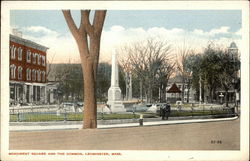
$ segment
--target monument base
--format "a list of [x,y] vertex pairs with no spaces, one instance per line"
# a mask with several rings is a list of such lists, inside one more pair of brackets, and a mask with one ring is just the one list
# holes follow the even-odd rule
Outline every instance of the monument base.
[[123,104],[122,101],[108,101],[107,103],[110,107],[111,112],[114,113],[119,113],[126,112],[126,109],[125,109]]
[[110,87],[108,91],[108,100],[107,104],[108,104],[112,113],[115,113],[126,112],[126,109],[124,108],[123,101],[121,101],[121,89],[119,87],[115,86],[114,87]]

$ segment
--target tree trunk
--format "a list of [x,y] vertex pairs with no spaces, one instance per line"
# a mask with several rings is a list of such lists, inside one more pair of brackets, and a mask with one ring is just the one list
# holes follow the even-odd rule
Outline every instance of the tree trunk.
[[211,103],[213,103],[214,97],[214,89],[212,89],[211,98]]
[[129,93],[129,86],[128,82],[129,84],[128,77],[128,72],[125,72],[125,82],[126,88],[126,92],[125,97],[126,95],[125,100],[129,100],[128,99],[129,95],[128,97]]
[[96,88],[95,89],[96,83],[94,76],[93,63],[91,62],[87,62],[85,65],[85,62],[83,67],[84,73],[84,78],[83,76],[85,86],[84,87],[84,112],[83,110],[84,117],[84,121],[83,128],[96,128],[97,126],[97,121],[96,116],[97,118],[96,110],[97,112],[96,106],[97,108],[96,100],[96,96],[95,92]]
[[226,107],[228,107],[228,90],[225,90],[225,97]]
[[84,111],[84,121],[83,128],[97,128],[97,122],[96,113],[97,109],[96,96],[96,76],[99,58],[100,44],[101,35],[106,13],[106,10],[96,10],[94,16],[92,25],[89,19],[90,10],[81,10],[81,20],[79,28],[76,25],[71,15],[70,10],[62,10],[63,14],[65,18],[67,24],[71,32],[77,43],[80,55],[83,72],[84,88],[84,100],[85,104]]
[[141,103],[143,101],[143,97],[142,84],[142,80],[140,80],[140,97]]
[[190,90],[190,80],[188,80],[188,85],[187,98],[187,103],[189,103]]
[[181,92],[182,96],[181,101],[184,102],[184,94],[185,88],[184,90],[185,86],[185,79],[183,77],[182,82],[182,91],[181,89],[182,94]]
[[161,93],[160,101],[161,103],[166,102],[166,85],[164,84],[163,83],[160,89]]

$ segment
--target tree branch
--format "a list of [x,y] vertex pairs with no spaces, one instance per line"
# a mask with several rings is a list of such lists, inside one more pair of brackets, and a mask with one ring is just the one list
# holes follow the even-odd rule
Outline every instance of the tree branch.
[[89,20],[89,18],[90,10],[81,10],[81,21],[79,29],[80,33],[86,32],[85,31],[89,34],[92,32],[93,28]]
[[95,13],[93,23],[93,25],[95,33],[99,34],[99,32],[100,34],[103,28],[105,18],[106,14],[106,10],[96,10]]
[[67,24],[73,36],[78,39],[79,35],[79,31],[77,27],[74,22],[73,18],[72,18],[70,10],[62,10],[64,16]]

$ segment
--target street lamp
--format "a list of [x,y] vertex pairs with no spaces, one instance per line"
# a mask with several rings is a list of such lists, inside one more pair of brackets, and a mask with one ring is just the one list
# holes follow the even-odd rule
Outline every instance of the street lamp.
[[219,97],[221,98],[221,104],[223,104],[223,100],[222,102],[224,96],[223,93],[220,93]]
[[237,100],[238,100],[237,93],[237,71],[236,64],[237,66],[236,58],[238,58],[238,49],[235,42],[233,42],[230,44],[230,48],[229,46],[228,51],[230,55],[233,65],[233,77],[232,82],[234,90],[234,96],[235,106],[237,110],[237,114],[238,113],[238,109]]

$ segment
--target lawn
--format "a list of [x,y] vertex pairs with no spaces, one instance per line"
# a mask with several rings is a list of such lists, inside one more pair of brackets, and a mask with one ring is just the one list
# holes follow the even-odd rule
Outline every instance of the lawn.
[[176,111],[171,111],[170,116],[171,117],[186,116],[199,116],[214,115],[219,115],[228,114],[228,112],[226,111],[219,111],[217,110],[218,111],[203,110],[205,111],[201,110],[192,112],[190,111],[178,111],[174,110]]
[[[17,122],[19,117],[19,121],[26,122],[37,122],[56,121],[63,121],[65,120],[70,121],[81,121],[83,120],[83,116],[82,113],[70,113],[58,115],[54,114],[46,114],[42,113],[38,114],[31,113],[28,113],[24,114],[14,115],[10,115],[10,122]],[[137,114],[132,114],[128,113],[130,114],[99,114],[97,115],[97,119],[99,120],[104,119],[102,120],[120,119],[126,119],[139,118],[139,115]]]
[[[11,114],[10,117],[10,122],[17,122],[18,120],[22,122],[38,122],[59,121],[65,121],[63,120],[70,121],[82,121],[83,117],[82,113],[70,113],[57,115],[54,113],[27,113],[23,114],[18,114],[20,115],[14,114],[16,115]],[[143,118],[155,118],[160,117],[158,113],[142,112],[138,112],[140,113],[131,114],[133,113],[118,114],[112,113],[114,114],[98,114],[96,119],[100,120],[125,119],[131,119],[136,118],[137,120],[140,116],[140,114],[143,114]],[[193,116],[197,116],[218,115],[225,115],[230,113],[227,111],[221,111],[217,110],[212,111],[208,110],[190,111],[180,111],[172,110],[170,114],[170,117],[174,117]]]

